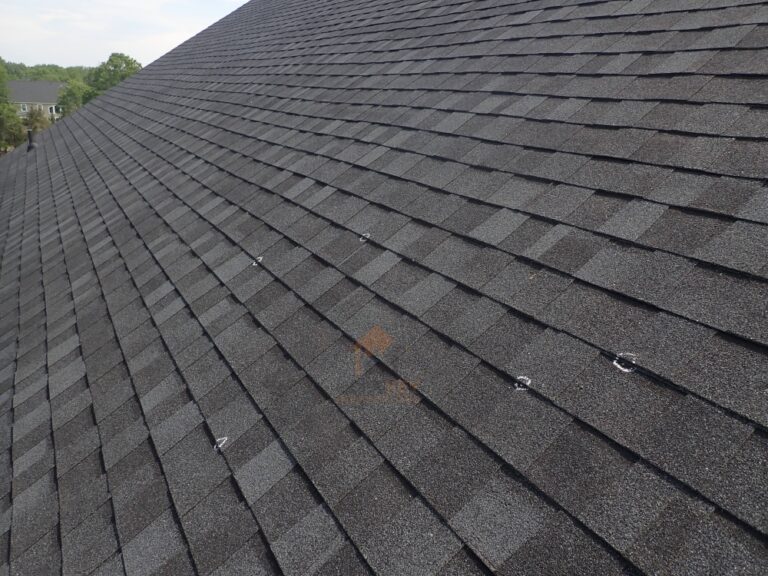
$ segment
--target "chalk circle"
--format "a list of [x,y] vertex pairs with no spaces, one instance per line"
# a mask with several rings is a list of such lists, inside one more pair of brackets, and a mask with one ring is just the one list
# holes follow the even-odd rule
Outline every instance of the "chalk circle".
[[621,371],[625,373],[629,373],[634,372],[637,368],[636,363],[638,359],[637,354],[626,352],[618,353],[612,364]]
[[514,383],[514,387],[516,391],[525,390],[529,387],[531,383],[531,379],[526,376],[516,376]]

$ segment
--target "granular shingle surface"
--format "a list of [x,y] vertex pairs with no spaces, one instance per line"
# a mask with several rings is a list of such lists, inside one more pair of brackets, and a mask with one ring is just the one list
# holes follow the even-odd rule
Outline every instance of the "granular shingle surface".
[[686,1],[404,0],[253,0],[39,135],[32,151],[22,147],[0,158],[0,574],[349,575],[766,574],[768,552],[768,4],[736,0]]

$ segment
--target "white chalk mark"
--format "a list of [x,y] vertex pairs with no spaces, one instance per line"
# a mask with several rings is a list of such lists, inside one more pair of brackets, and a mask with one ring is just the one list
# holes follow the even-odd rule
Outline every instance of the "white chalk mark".
[[260,263],[262,262],[263,258],[264,257],[260,256],[253,262],[252,261],[252,266],[257,266],[259,262]]
[[613,365],[621,371],[625,373],[630,373],[636,371],[637,354],[627,352],[623,352],[619,353],[613,361]]
[[526,390],[530,385],[531,379],[525,376],[516,376],[514,386],[515,390]]
[[216,443],[214,447],[214,450],[219,452],[223,450],[223,447],[228,440],[228,437],[223,437],[221,438],[216,440]]
[[364,242],[371,237],[371,235],[370,233],[366,233],[361,236],[360,236],[359,240],[360,242]]

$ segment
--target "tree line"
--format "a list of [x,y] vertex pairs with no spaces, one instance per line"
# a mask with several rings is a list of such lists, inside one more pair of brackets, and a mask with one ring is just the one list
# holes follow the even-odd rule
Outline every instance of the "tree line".
[[45,111],[37,109],[30,109],[24,118],[19,117],[16,107],[10,103],[7,82],[11,80],[45,80],[66,83],[59,94],[57,104],[63,115],[70,114],[106,90],[114,86],[141,69],[141,64],[125,54],[114,53],[97,67],[64,67],[48,64],[29,66],[18,63],[5,62],[0,57],[0,154],[22,143],[26,137],[26,130],[38,131],[47,127],[51,120]]
[[8,80],[39,80],[61,82],[67,82],[71,80],[85,80],[86,75],[91,68],[83,66],[64,67],[52,64],[43,64],[28,66],[22,63],[7,62],[0,59],[0,65],[3,65],[6,71]]

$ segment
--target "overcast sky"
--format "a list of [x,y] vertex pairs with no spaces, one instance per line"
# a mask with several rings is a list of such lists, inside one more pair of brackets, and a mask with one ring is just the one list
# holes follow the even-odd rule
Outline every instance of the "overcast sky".
[[137,59],[142,65],[146,65],[243,4],[245,0],[0,0],[0,57],[7,61],[24,63],[29,65],[47,63],[65,66],[77,65],[94,66],[105,60],[113,52],[123,52]]

